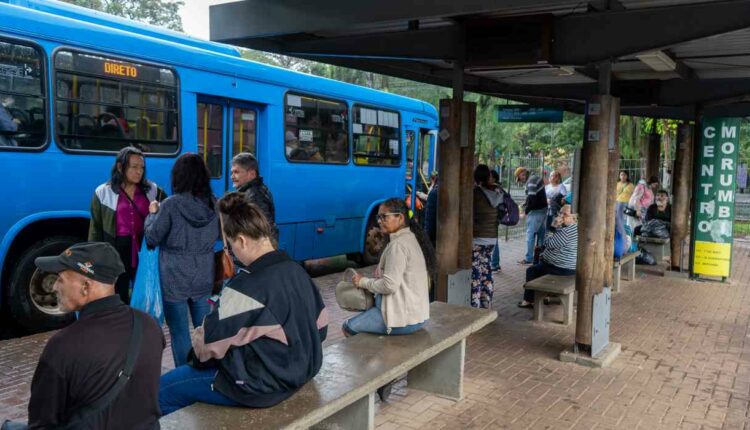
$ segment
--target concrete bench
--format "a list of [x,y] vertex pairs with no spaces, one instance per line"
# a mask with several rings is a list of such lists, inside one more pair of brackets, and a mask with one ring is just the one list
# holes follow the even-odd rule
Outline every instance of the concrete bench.
[[[497,319],[497,312],[435,302],[430,305],[430,319],[421,331],[405,336],[381,336],[362,334],[348,338],[324,348],[322,366],[318,375],[290,398],[272,408],[262,409],[196,404],[163,417],[160,421],[161,429],[254,429],[374,429],[374,394],[378,388],[407,373],[407,382],[409,387],[457,400],[463,397],[463,375],[466,338]],[[331,325],[330,330],[340,329]]]
[[[630,281],[635,280],[635,271],[636,267],[635,261],[638,256],[640,256],[640,250],[623,255],[619,260],[615,260],[613,266],[613,292],[620,292],[620,280],[623,279]],[[625,268],[625,277],[621,279],[622,273],[622,268]]]
[[575,289],[575,275],[566,276],[550,275],[546,275],[523,284],[525,289],[534,291],[534,298],[533,317],[535,321],[543,321],[543,298],[550,296],[559,296],[563,307],[563,319],[562,324],[567,325],[573,320],[573,297]]
[[637,240],[640,246],[645,249],[655,257],[657,264],[659,264],[663,262],[664,257],[671,255],[670,241],[669,237],[665,239],[639,236],[638,235]]

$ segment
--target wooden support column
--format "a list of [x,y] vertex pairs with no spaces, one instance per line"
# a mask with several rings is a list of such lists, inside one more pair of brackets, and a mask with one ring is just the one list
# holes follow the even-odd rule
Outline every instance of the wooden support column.
[[462,25],[455,45],[456,55],[453,66],[453,98],[440,100],[440,140],[438,145],[440,184],[438,191],[437,232],[437,242],[438,278],[436,284],[435,299],[440,301],[448,302],[448,277],[461,269],[471,269],[471,243],[473,224],[472,210],[473,202],[472,172],[473,168],[475,105],[463,103],[464,84],[465,30]]
[[[678,126],[677,135],[677,145],[673,170],[672,181],[673,186],[671,232],[671,261],[672,271],[681,271],[681,263],[683,271],[688,269],[689,255],[682,255],[683,248],[682,241],[688,239],[689,233],[689,223],[691,208],[691,202],[692,179],[694,125],[683,123]],[[688,245],[684,248],[687,254]]]
[[653,127],[651,132],[649,135],[648,147],[646,161],[646,170],[644,179],[648,180],[648,179],[653,176],[659,177],[659,166],[661,147],[661,141],[660,136],[657,132],[657,120],[653,118]]
[[578,304],[575,341],[579,352],[591,352],[593,295],[600,293],[605,285],[605,267],[608,262],[605,258],[607,219],[607,197],[614,192],[609,186],[609,143],[613,125],[612,120],[613,109],[618,109],[619,99],[606,95],[593,96],[588,106],[588,126],[582,151],[580,170],[580,188],[581,198],[579,202],[578,243],[578,254],[576,276],[576,283]]
[[608,129],[609,133],[608,140],[608,149],[609,153],[608,160],[607,189],[606,212],[606,236],[604,249],[606,262],[605,267],[605,283],[609,288],[613,287],[614,240],[615,236],[616,222],[615,208],[616,204],[616,186],[619,174],[619,162],[620,158],[619,141],[619,133],[620,111],[619,99],[614,99],[610,113],[610,123]]

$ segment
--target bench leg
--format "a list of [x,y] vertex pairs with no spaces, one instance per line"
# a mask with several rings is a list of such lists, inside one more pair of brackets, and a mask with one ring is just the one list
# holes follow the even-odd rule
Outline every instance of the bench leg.
[[625,264],[625,280],[629,281],[633,281],[635,278],[635,270],[636,268],[635,259],[634,259]]
[[320,430],[332,430],[363,429],[370,430],[374,429],[374,418],[375,414],[374,399],[374,393],[369,394],[336,413],[318,424],[314,425],[311,429]]
[[562,304],[563,310],[563,324],[567,326],[570,324],[573,318],[574,307],[573,306],[573,294],[564,294],[560,296]]
[[463,380],[466,340],[462,339],[460,342],[447,349],[408,372],[408,386],[412,388],[428,392],[443,397],[449,398],[455,400],[460,400],[463,396]]
[[623,266],[619,265],[618,265],[613,268],[613,287],[612,291],[616,293],[620,291],[621,268]]
[[546,293],[539,291],[535,291],[534,294],[533,317],[534,321],[543,321],[543,303],[544,299],[547,295]]

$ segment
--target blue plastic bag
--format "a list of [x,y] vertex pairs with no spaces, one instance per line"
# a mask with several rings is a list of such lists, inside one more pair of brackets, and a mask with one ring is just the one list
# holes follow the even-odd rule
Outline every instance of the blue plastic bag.
[[152,249],[148,249],[144,240],[138,256],[139,260],[135,281],[131,297],[131,307],[138,309],[154,317],[160,325],[164,322],[164,311],[160,281],[159,266],[159,252],[158,248]]

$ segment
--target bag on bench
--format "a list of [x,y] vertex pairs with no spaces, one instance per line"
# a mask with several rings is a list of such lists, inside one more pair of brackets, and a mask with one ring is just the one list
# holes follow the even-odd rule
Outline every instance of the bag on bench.
[[357,272],[350,268],[344,272],[344,280],[338,283],[336,287],[335,294],[336,300],[339,306],[343,309],[351,311],[364,311],[374,306],[375,301],[372,293],[366,290],[356,287],[351,281],[352,276]]

